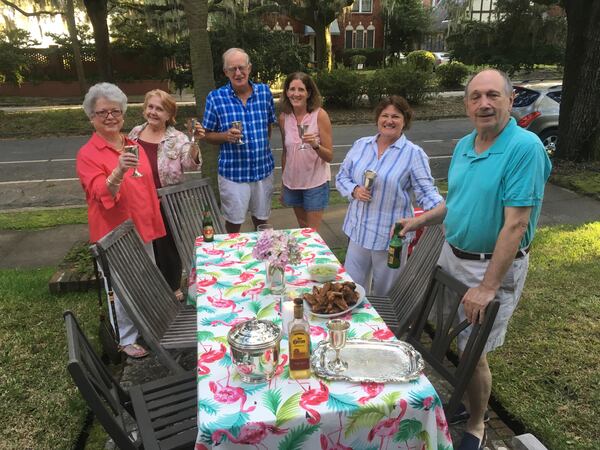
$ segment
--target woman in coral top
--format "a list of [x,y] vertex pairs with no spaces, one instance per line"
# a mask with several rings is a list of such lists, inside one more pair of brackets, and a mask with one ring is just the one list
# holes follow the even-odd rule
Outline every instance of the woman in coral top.
[[[139,158],[131,153],[124,152],[125,145],[138,145],[133,141],[128,139],[121,132],[127,107],[127,96],[116,86],[109,83],[99,83],[90,88],[84,99],[83,108],[95,130],[91,138],[77,153],[76,170],[88,202],[88,222],[91,242],[95,242],[126,220],[131,219],[144,243],[146,250],[154,261],[152,241],[165,235],[165,229],[161,215],[150,163],[143,149],[138,147]],[[132,358],[144,357],[148,352],[136,343],[138,332],[119,300],[115,296],[116,316],[120,334],[120,344],[122,351]],[[143,176],[133,177],[133,169],[137,170]]]
[[329,182],[331,177],[329,163],[333,159],[332,142],[332,129],[329,117],[325,110],[321,108],[321,97],[316,85],[310,76],[305,73],[296,72],[289,75],[285,81],[280,105],[282,111],[279,117],[279,126],[282,136],[283,149],[282,158],[282,201],[285,205],[293,207],[300,227],[309,227],[318,230],[322,219],[322,214],[328,203],[329,197]]
[[[164,91],[156,89],[146,93],[143,108],[144,124],[135,127],[129,134],[129,138],[137,142],[143,147],[152,167],[152,176],[157,189],[163,187],[181,183],[184,178],[184,170],[188,171],[199,170],[202,162],[198,140],[204,139],[204,130],[201,124],[197,121],[194,131],[194,140],[174,128],[177,109],[176,100]],[[179,300],[183,300],[184,296],[181,290],[182,263],[178,254],[169,225],[161,208],[162,215],[167,234],[163,237],[154,241],[154,248],[156,259],[156,264]]]

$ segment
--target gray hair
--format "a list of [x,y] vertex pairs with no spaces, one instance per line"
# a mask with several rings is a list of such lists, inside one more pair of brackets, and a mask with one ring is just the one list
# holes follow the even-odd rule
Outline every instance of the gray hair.
[[465,98],[468,96],[468,92],[469,86],[471,82],[476,76],[485,71],[493,71],[499,74],[503,78],[505,85],[505,92],[507,96],[511,96],[513,92],[513,87],[512,83],[507,74],[503,71],[496,69],[491,68],[487,68],[479,71],[471,76],[468,80],[465,86],[464,96]]
[[119,103],[121,109],[124,115],[127,108],[127,97],[119,87],[113,84],[105,82],[95,84],[89,89],[84,98],[83,105],[82,105],[85,113],[91,120],[94,116],[95,104],[101,97],[109,101]]
[[246,51],[240,48],[230,48],[224,52],[222,56],[222,60],[223,66],[225,69],[225,64],[228,57],[232,55],[234,53],[240,53],[244,55],[245,55],[247,63],[249,66],[251,63],[250,58]]

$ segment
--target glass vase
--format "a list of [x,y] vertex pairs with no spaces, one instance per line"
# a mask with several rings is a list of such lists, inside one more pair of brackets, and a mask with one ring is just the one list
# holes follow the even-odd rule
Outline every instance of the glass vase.
[[285,268],[280,266],[274,265],[266,261],[266,275],[267,285],[271,292],[271,294],[275,294],[277,295],[285,293]]

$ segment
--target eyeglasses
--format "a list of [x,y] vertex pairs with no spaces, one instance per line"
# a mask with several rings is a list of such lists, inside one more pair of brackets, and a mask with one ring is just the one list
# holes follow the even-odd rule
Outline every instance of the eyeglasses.
[[123,113],[121,110],[117,109],[112,109],[114,110],[107,110],[95,111],[94,114],[95,115],[104,119],[108,118],[109,114],[110,115],[114,118],[119,118],[121,117]]
[[243,73],[248,69],[249,65],[241,65],[237,66],[229,67],[225,68],[225,72],[229,73],[230,74],[235,74],[238,70],[242,73]]

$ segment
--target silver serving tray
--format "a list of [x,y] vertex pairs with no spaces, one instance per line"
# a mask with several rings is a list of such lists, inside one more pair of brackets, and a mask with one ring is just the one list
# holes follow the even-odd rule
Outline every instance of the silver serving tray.
[[329,341],[325,340],[319,343],[311,357],[311,366],[316,375],[325,379],[356,382],[375,382],[379,383],[392,382],[408,382],[418,378],[424,367],[422,356],[410,344],[400,341],[354,340],[348,340],[340,353],[340,358],[348,364],[348,369],[338,374],[331,371],[327,367],[329,362],[335,359],[335,352],[330,346]]

